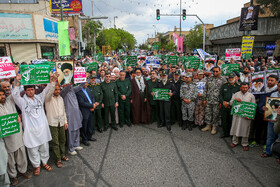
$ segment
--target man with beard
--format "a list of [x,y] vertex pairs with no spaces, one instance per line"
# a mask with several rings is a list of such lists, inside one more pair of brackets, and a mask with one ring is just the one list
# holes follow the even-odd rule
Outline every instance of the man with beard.
[[204,121],[205,107],[202,102],[202,96],[205,88],[206,80],[204,77],[204,72],[201,70],[199,70],[198,73],[198,78],[196,82],[198,89],[197,99],[195,107],[195,125],[197,125],[199,127],[200,131],[204,123]]
[[174,124],[177,118],[179,125],[179,127],[182,127],[182,114],[181,105],[180,90],[182,82],[182,80],[180,78],[180,74],[179,70],[175,70],[174,74],[173,75],[173,79],[171,79],[174,85],[175,89],[175,93],[171,98],[171,123]]
[[175,88],[172,80],[167,80],[168,74],[166,70],[163,70],[162,75],[162,80],[158,82],[157,88],[164,89],[168,89],[169,100],[168,101],[162,100],[159,101],[160,111],[160,120],[161,124],[158,127],[166,126],[168,131],[171,131],[171,126],[170,111],[171,103],[170,98],[175,94],[176,94]]
[[149,124],[150,122],[150,107],[148,103],[149,94],[148,91],[147,81],[143,78],[142,74],[142,70],[140,68],[136,68],[135,72],[136,74],[135,79],[134,77],[131,81],[131,93],[130,100],[131,98],[132,116],[132,123],[135,124],[143,123],[144,124]]
[[72,84],[73,76],[73,72],[72,74],[73,68],[73,66],[69,63],[63,63],[61,67],[61,71],[63,72],[64,76],[63,80],[61,81],[60,85],[63,85]]
[[158,122],[159,124],[159,106],[158,101],[154,100],[153,101],[154,92],[153,94],[152,89],[157,87],[158,81],[157,76],[157,72],[154,70],[152,70],[151,73],[150,78],[152,78],[147,81],[148,86],[149,98],[149,102],[151,110],[151,114],[150,119],[151,123]]
[[236,83],[235,80],[236,74],[232,72],[232,73],[229,74],[228,83],[225,84],[221,86],[219,98],[220,98],[220,103],[222,104],[221,111],[222,125],[223,129],[223,133],[220,137],[222,138],[229,137],[230,133],[231,125],[232,121],[231,108],[229,104],[229,102],[231,99],[233,94],[239,91],[240,91],[240,84]]
[[241,82],[245,82],[250,83],[251,82],[250,67],[246,67],[248,66],[244,67],[243,72],[244,73],[240,72],[240,80]]

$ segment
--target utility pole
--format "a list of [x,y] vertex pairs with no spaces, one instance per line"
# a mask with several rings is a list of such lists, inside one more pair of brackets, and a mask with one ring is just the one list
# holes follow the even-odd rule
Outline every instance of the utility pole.
[[60,0],[60,11],[61,17],[61,21],[63,21],[63,11],[62,4],[62,0]]
[[115,19],[119,17],[118,16],[114,16],[114,29],[116,29]]
[[182,31],[181,27],[181,23],[182,9],[182,4],[181,0],[180,1],[180,37],[181,35],[181,29]]

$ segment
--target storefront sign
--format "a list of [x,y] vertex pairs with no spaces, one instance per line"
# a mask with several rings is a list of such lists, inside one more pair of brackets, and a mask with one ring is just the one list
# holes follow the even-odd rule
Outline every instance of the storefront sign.
[[44,24],[45,38],[48,39],[54,40],[58,40],[58,27],[57,22],[49,20],[44,18],[43,20]]

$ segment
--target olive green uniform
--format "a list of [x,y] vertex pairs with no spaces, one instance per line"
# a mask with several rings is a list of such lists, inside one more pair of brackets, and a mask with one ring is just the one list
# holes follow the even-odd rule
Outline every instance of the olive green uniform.
[[[127,124],[129,126],[131,125],[130,114],[130,99],[131,89],[131,82],[127,79],[123,80],[118,79],[116,82],[117,87],[118,91],[118,98],[119,104],[118,111],[120,127],[121,127],[125,124]],[[122,94],[123,96],[124,94],[126,98],[125,100],[121,99]]]
[[106,83],[106,81],[105,81],[101,83],[101,88],[103,93],[103,97],[104,111],[105,125],[104,130],[107,130],[109,126],[109,112],[111,116],[111,126],[115,128],[116,128],[115,109],[115,105],[118,101],[118,94],[117,87],[115,82],[112,82]]
[[152,79],[149,79],[147,82],[148,86],[149,98],[149,102],[151,110],[151,114],[150,121],[152,123],[156,122],[159,123],[159,104],[157,100],[153,100],[153,96],[151,94],[153,88],[156,88],[159,81],[158,79],[155,79],[155,81],[152,81]]
[[223,101],[230,102],[232,95],[239,91],[240,91],[240,84],[238,83],[234,83],[234,85],[231,85],[230,83],[227,83],[223,84],[220,90],[220,93],[219,98],[222,106],[221,109],[221,117],[224,136],[229,136],[230,134],[230,132],[232,121],[231,109],[229,108],[225,108],[223,105]]
[[103,99],[103,93],[100,84],[89,84],[88,87],[93,95],[96,103],[97,101],[99,104],[95,109],[93,115],[93,125],[95,129],[97,128],[100,132],[102,128],[102,123],[101,106]]

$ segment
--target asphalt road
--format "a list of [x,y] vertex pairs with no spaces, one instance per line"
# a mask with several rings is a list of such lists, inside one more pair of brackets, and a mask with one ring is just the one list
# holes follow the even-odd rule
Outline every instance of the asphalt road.
[[19,179],[19,186],[24,187],[44,187],[113,186],[125,187],[128,186],[152,186],[154,187],[175,186],[267,186],[271,187],[276,186],[280,186],[280,164],[276,163],[276,159],[272,157],[263,159],[259,157],[262,152],[262,147],[250,148],[248,152],[243,151],[242,147],[238,146],[232,149],[229,145],[231,143],[230,138],[220,139],[218,134],[213,136],[208,132],[202,132],[197,128],[192,131],[182,131],[176,124],[172,126],[172,131],[168,132],[165,128],[157,128],[155,124],[150,125],[142,125],[129,127],[125,126],[117,131],[110,130],[101,134],[97,132],[94,137],[98,140],[80,151],[77,156],[68,156],[71,160],[63,164],[63,168],[57,168],[51,159],[49,162],[53,167],[53,171],[49,172],[42,170],[41,175],[25,181],[21,176]]

